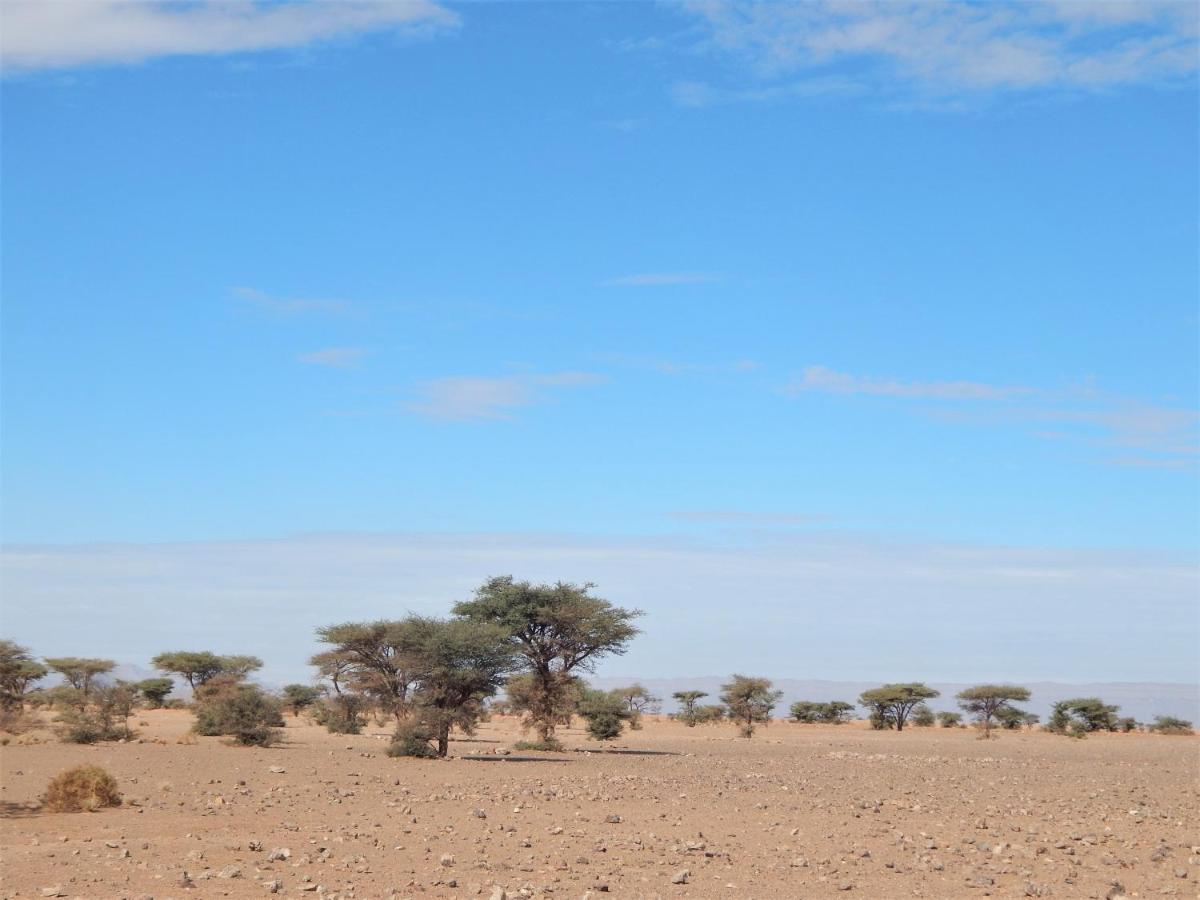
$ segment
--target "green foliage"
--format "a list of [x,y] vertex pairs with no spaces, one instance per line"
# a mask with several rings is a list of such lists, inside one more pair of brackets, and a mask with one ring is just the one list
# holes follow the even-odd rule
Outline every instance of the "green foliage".
[[738,725],[740,734],[744,737],[751,738],[758,724],[769,724],[771,712],[782,696],[782,691],[774,690],[772,682],[768,679],[734,674],[731,681],[723,685],[720,698],[728,712],[728,717]]
[[840,724],[847,720],[849,712],[854,708],[851,704],[840,701],[825,702],[797,701],[790,708],[791,718],[798,723],[807,724]]
[[962,716],[959,712],[945,711],[936,713],[936,718],[941,727],[947,728],[958,727],[962,724]]
[[709,696],[706,692],[695,690],[675,692],[672,696],[680,705],[680,710],[673,715],[675,719],[682,722],[689,727],[695,727],[700,721],[697,711],[697,704],[700,699]]
[[1134,717],[1122,717],[1117,720],[1116,726],[1116,730],[1125,733],[1137,732],[1141,726]]
[[537,730],[541,742],[549,742],[560,719],[563,702],[570,689],[570,677],[575,670],[588,671],[602,656],[623,654],[638,630],[632,623],[642,613],[613,606],[609,601],[591,595],[592,584],[578,585],[563,583],[537,585],[503,576],[489,579],[476,592],[473,600],[455,604],[454,614],[467,620],[496,626],[504,630],[514,650],[523,657],[525,670],[533,677],[526,703],[529,724]]
[[728,709],[723,704],[710,704],[697,706],[695,712],[696,722],[703,725],[718,724],[731,717]]
[[360,734],[363,727],[366,700],[362,695],[354,693],[340,693],[324,699],[313,705],[314,720],[326,728],[328,732],[338,734]]
[[238,683],[225,683],[218,688],[204,691],[197,701],[195,731],[203,735],[230,735],[241,745],[269,746],[279,738],[278,729],[284,725],[279,702],[254,685]]
[[46,676],[49,671],[47,667],[34,659],[27,648],[8,640],[0,639],[0,707],[11,708],[20,707],[31,685]]
[[163,677],[144,679],[137,684],[137,688],[150,705],[151,708],[162,708],[167,695],[171,693],[174,688],[174,683],[171,678]]
[[1024,727],[1030,727],[1038,723],[1040,717],[1035,714],[1029,713],[1016,707],[1008,706],[1002,706],[995,712],[995,719],[998,726],[1005,730],[1019,730]]
[[324,693],[322,689],[314,686],[295,683],[287,685],[282,689],[283,699],[286,707],[292,712],[293,716],[298,716],[301,711],[309,707],[322,697]]
[[1117,714],[1119,707],[1114,705],[1106,705],[1100,698],[1074,698],[1061,701],[1054,705],[1050,719],[1046,726],[1047,730],[1055,733],[1078,737],[1097,731],[1116,731],[1118,719]]
[[63,657],[61,658],[48,658],[44,661],[50,669],[60,674],[70,686],[82,692],[85,696],[90,694],[93,683],[96,678],[111,671],[117,665],[112,660],[92,658]]
[[578,704],[578,712],[586,721],[589,735],[598,740],[612,740],[619,736],[626,721],[631,721],[636,713],[630,709],[623,693],[618,691],[610,692],[585,688]]
[[1150,732],[1167,735],[1190,735],[1194,733],[1192,721],[1170,716],[1158,716],[1149,727]]
[[552,739],[547,741],[518,741],[513,746],[514,750],[525,751],[561,752],[564,748],[561,742],[556,739]]
[[162,671],[180,675],[194,691],[201,686],[220,676],[226,676],[239,681],[248,674],[262,667],[262,662],[258,657],[244,655],[220,656],[208,651],[175,651],[157,654],[152,660],[152,665]]
[[436,735],[433,729],[420,722],[408,722],[400,725],[394,734],[392,744],[388,747],[387,754],[391,757],[437,758],[440,754],[433,745]]
[[1012,708],[1011,703],[1027,701],[1030,697],[1030,690],[1021,686],[1005,684],[984,684],[965,689],[956,695],[960,707],[967,713],[975,717],[978,724],[983,728],[985,736],[990,736],[995,721],[1000,711]]
[[940,692],[922,683],[890,683],[877,688],[863,692],[859,698],[859,703],[870,711],[869,719],[873,728],[882,729],[894,727],[898,731],[902,730],[914,708],[924,701],[940,696]]
[[612,692],[621,699],[630,714],[628,718],[631,729],[638,730],[642,727],[641,722],[643,714],[653,714],[659,711],[661,699],[651,694],[645,687],[638,683],[626,687],[616,689]]
[[921,703],[914,708],[911,717],[912,725],[916,727],[933,727],[936,723],[936,717],[934,712],[927,704]]

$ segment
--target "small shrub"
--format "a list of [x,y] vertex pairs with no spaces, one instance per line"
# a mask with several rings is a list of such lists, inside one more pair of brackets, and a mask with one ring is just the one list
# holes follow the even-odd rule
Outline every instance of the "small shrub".
[[314,720],[333,734],[360,734],[364,723],[363,718],[364,698],[356,694],[342,693],[315,703],[312,708]]
[[633,719],[637,713],[630,710],[622,696],[616,692],[609,692],[587,689],[582,693],[578,706],[578,712],[586,721],[589,735],[598,740],[612,740],[620,735],[625,722]]
[[933,710],[927,704],[920,704],[913,709],[911,721],[914,727],[933,727],[936,722],[936,716]]
[[65,771],[56,776],[49,784],[43,799],[44,807],[53,812],[97,811],[102,808],[120,806],[121,800],[115,779],[102,768],[95,766],[80,766]]
[[1158,716],[1148,730],[1153,732],[1166,735],[1190,735],[1194,733],[1192,721],[1169,716]]
[[223,689],[204,693],[196,708],[195,732],[204,735],[230,735],[240,744],[246,746],[269,746],[279,738],[278,730],[284,723],[278,701],[262,692],[256,685],[236,684]]
[[946,728],[951,728],[960,726],[962,722],[962,714],[957,712],[949,711],[944,711],[936,713],[936,718],[941,727]]
[[437,758],[437,751],[433,744],[435,736],[431,728],[417,722],[401,724],[393,735],[393,740],[387,751],[389,757]]
[[555,739],[543,741],[518,741],[513,746],[514,749],[520,751],[534,751],[559,752],[564,750],[563,744]]

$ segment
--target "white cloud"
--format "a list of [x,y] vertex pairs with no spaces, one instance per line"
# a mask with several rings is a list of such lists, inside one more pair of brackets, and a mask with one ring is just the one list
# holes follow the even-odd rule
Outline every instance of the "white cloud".
[[[1093,90],[1128,84],[1184,82],[1196,75],[1198,54],[1197,4],[1173,2],[1085,2],[967,3],[944,0],[893,2],[832,0],[800,3],[764,3],[705,0],[682,6],[703,26],[703,48],[748,64],[755,78],[774,83],[768,93],[803,92],[806,82],[837,77],[836,68],[848,62],[857,64],[856,77],[882,91],[914,90],[941,95],[1001,90],[1016,91],[1050,88]],[[687,82],[673,90],[678,103],[701,106],[722,99],[755,98],[755,89],[729,91]]]
[[333,347],[299,355],[298,361],[306,364],[336,368],[349,368],[354,366],[366,356],[368,351],[363,348],[349,347]]
[[673,285],[712,283],[719,279],[714,275],[700,272],[653,272],[627,275],[611,278],[602,282],[602,286],[631,287],[639,287]]
[[[1060,390],[965,381],[910,381],[849,374],[816,365],[808,367],[782,389],[792,396],[814,392],[842,395],[863,395],[904,400],[949,401],[960,402],[953,408],[923,406],[921,413],[955,423],[1018,426],[1045,440],[1071,440],[1125,453],[1121,457],[1103,460],[1109,464],[1153,468],[1191,468],[1200,457],[1200,440],[1197,436],[1200,414],[1193,409],[1181,409],[1110,394],[1089,385]],[[990,404],[991,408],[979,409],[979,402]]]
[[841,394],[863,394],[879,396],[960,400],[995,400],[1033,394],[1033,389],[1024,387],[995,385],[970,381],[904,381],[860,376],[837,372],[822,366],[816,365],[805,368],[802,374],[786,386],[785,391],[792,394],[813,391]]
[[452,12],[426,0],[340,0],[336,2],[253,2],[249,0],[202,0],[186,3],[152,2],[148,0],[6,0],[0,7],[0,60],[7,71],[137,63],[164,56],[216,55],[300,47],[318,42],[381,31],[415,34],[456,26],[459,18]]
[[562,372],[537,375],[519,375],[488,377],[454,376],[426,380],[418,384],[419,399],[407,405],[408,410],[427,417],[440,420],[511,419],[515,410],[542,400],[548,390],[594,385],[606,381],[603,375],[581,372]]
[[347,301],[335,299],[282,298],[273,296],[263,291],[248,287],[233,287],[232,292],[235,297],[246,304],[265,311],[282,315],[291,315],[307,313],[345,313],[352,307]]

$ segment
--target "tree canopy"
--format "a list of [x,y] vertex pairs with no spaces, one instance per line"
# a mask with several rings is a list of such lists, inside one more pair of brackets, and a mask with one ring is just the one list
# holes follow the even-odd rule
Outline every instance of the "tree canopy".
[[784,693],[774,689],[772,682],[768,679],[734,674],[730,682],[723,685],[720,699],[728,710],[728,717],[738,724],[741,734],[748,739],[753,735],[756,725],[769,723],[771,712]]
[[862,693],[859,698],[859,704],[871,710],[874,727],[895,727],[898,732],[902,730],[914,707],[926,700],[940,696],[940,692],[922,683],[889,683]]
[[1001,711],[1007,709],[1014,709],[1011,703],[1027,701],[1031,695],[1028,689],[1020,686],[1008,684],[982,684],[965,689],[956,695],[960,707],[966,712],[974,716],[984,730],[985,735],[990,737],[994,722]]

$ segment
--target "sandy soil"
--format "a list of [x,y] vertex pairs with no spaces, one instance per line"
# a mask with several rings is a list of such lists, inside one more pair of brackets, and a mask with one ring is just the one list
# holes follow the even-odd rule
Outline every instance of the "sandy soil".
[[[679,755],[556,754],[540,761],[398,760],[385,756],[384,728],[356,737],[335,736],[289,717],[286,744],[274,749],[246,749],[188,736],[189,713],[163,710],[139,715],[142,743],[83,746],[14,743],[0,749],[4,817],[0,824],[3,897],[165,898],[290,896],[305,897],[506,897],[769,898],[853,897],[894,898],[1196,896],[1200,865],[1200,739],[1106,734],[1079,741],[1038,733],[1008,734],[986,743],[967,730],[915,730],[881,734],[856,726],[826,727],[775,723],[747,742],[727,726],[695,728],[655,721],[616,744]],[[30,808],[55,772],[79,763],[102,764],[119,779],[127,804],[96,814],[48,814]],[[454,742],[452,754],[494,753],[520,737],[514,720],[498,719],[483,726],[473,742]],[[574,728],[561,734],[570,747],[595,746]]]

